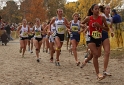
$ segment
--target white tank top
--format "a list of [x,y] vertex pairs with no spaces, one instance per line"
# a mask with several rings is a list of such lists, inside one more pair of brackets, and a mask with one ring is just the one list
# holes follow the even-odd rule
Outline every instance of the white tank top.
[[32,33],[33,29],[33,28],[29,28],[29,29]]
[[105,14],[106,21],[109,26],[112,22],[112,17],[111,16],[107,17],[106,16]]
[[35,37],[36,38],[42,38],[41,31],[42,27],[41,29],[42,26],[40,25],[37,29],[36,25],[34,30],[35,32],[34,38]]
[[21,37],[28,37],[28,28],[27,24],[25,28],[22,24],[21,32],[20,36],[21,34]]
[[66,27],[64,24],[64,19],[63,17],[60,21],[57,17],[55,21],[56,32],[59,34],[64,34]]
[[56,29],[54,25],[52,23],[51,27],[50,31],[51,30],[52,33],[53,31],[53,34],[49,36],[55,36],[56,34]]
[[108,25],[110,25],[112,21],[112,16],[111,18],[110,14],[108,18],[103,12],[101,16],[104,16]]
[[78,19],[77,24],[76,22],[75,24],[73,19],[71,22],[71,31],[74,32],[78,32],[80,29],[80,21]]
[[28,35],[33,36],[33,34],[31,32],[33,32],[33,28],[29,28],[30,32],[31,33]]

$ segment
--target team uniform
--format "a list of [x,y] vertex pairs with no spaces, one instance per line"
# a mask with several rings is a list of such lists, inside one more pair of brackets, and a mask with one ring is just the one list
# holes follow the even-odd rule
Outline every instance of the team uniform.
[[80,31],[80,21],[78,19],[77,23],[74,23],[74,20],[71,21],[71,26],[70,30],[71,30],[70,38],[71,40],[75,39],[78,43],[80,40],[80,34],[77,32]]
[[54,42],[56,31],[56,30],[55,26],[51,25],[51,30],[50,28],[51,32],[54,32],[52,33],[54,34],[50,35],[49,40],[49,42]]
[[66,37],[69,38],[70,38],[70,35],[68,31]]
[[[102,42],[106,39],[110,37],[110,29],[108,32],[104,30],[102,30]],[[104,15],[106,14],[102,15],[105,17],[108,27],[109,25],[109,28],[112,22],[112,17],[111,16],[107,17]]]
[[[30,33],[28,36],[29,40],[31,40],[34,36],[34,34]],[[31,33],[33,30],[33,28],[28,29],[30,30]]]
[[96,47],[100,47],[101,43],[102,33],[102,29],[100,28],[95,27],[94,24],[96,22],[100,24],[101,25],[103,25],[102,19],[101,15],[100,17],[99,15],[97,19],[93,19],[93,16],[90,16],[90,19],[88,25],[89,23],[89,33],[87,42],[88,44],[91,43],[95,43],[96,45]]
[[64,19],[63,17],[60,21],[57,17],[55,21],[56,32],[55,36],[56,38],[56,36],[59,37],[60,41],[63,42],[64,40],[64,35],[66,27],[64,24]]
[[42,38],[41,30],[42,32],[42,27],[41,24],[39,28],[38,29],[35,25],[34,31],[35,31],[34,39],[38,41],[39,43],[41,41],[43,37]]
[[46,34],[45,35],[44,33],[43,38],[46,38]]
[[22,27],[20,31],[20,40],[23,40],[28,39],[28,28],[27,24],[25,28],[22,24]]

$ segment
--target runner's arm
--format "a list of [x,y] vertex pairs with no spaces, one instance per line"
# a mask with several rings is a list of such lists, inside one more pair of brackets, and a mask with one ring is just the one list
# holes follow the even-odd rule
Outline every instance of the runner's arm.
[[56,18],[54,16],[48,26],[48,33],[49,35],[53,33],[51,31],[50,28],[51,30],[51,25],[55,22]]
[[68,21],[65,17],[64,20],[65,20],[64,23],[67,28],[67,29],[71,27],[70,26]]
[[17,33],[20,38],[20,31],[22,27],[23,26],[19,26],[17,30]]
[[88,15],[81,23],[81,24],[85,24],[89,22],[90,17]]
[[109,28],[107,24],[106,20],[104,16],[102,16],[102,19],[104,26],[99,25],[101,26],[99,27],[107,31],[109,30]]
[[114,29],[112,27],[112,21],[110,27],[111,36],[113,37],[114,35]]

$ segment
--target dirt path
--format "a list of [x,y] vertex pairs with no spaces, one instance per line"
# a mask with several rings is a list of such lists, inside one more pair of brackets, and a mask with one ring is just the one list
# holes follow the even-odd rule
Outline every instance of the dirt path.
[[[64,45],[62,49],[62,53],[60,59],[61,66],[59,67],[55,66],[55,64],[49,62],[49,54],[40,52],[41,62],[39,63],[37,63],[35,58],[35,54],[30,54],[27,50],[26,53],[25,58],[22,58],[20,54],[19,53],[19,40],[15,40],[8,43],[8,46],[1,46],[0,44],[0,85],[124,85],[124,59],[110,59],[110,62],[108,67],[108,71],[112,73],[112,75],[111,77],[107,77],[103,80],[101,81],[97,81],[93,65],[92,63],[87,64],[87,66],[82,69],[76,66],[75,62],[74,61],[74,57],[70,55],[69,54]],[[102,56],[99,60],[100,64],[100,72],[102,72],[103,68],[103,59]],[[79,53],[78,51],[79,58],[82,62],[83,59],[83,55],[86,54],[82,51],[80,51]]]

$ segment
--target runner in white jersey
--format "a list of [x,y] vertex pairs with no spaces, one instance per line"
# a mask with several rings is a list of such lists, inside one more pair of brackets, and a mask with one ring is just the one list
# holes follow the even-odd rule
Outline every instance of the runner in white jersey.
[[[20,54],[22,52],[22,57],[24,57],[24,54],[26,49],[27,41],[28,41],[28,33],[29,33],[29,28],[27,24],[27,20],[26,19],[23,19],[22,24],[21,26],[20,25],[17,31],[20,38]],[[23,52],[22,51],[23,51]]]
[[38,18],[36,18],[36,25],[34,27],[34,37],[33,41],[36,51],[37,62],[40,62],[39,58],[40,48],[41,48],[43,35],[42,36],[43,31],[40,21],[40,19]]
[[103,15],[106,19],[107,25],[108,23],[109,31],[107,31],[103,30],[102,33],[102,44],[104,51],[104,67],[103,74],[109,76],[111,76],[111,74],[107,72],[107,68],[109,60],[110,48],[110,43],[109,38],[110,36],[109,35],[110,33],[108,32],[111,32],[111,37],[115,36],[114,35],[114,33],[112,27],[112,17],[110,15],[110,6],[106,5],[106,6],[101,6],[101,9],[103,7],[103,12],[102,17]]
[[55,51],[54,48],[54,41],[56,33],[56,31],[55,24],[52,24],[51,27],[51,29],[50,29],[52,33],[49,38],[50,48],[50,57],[51,55],[50,61],[53,62],[53,55]]
[[[61,47],[62,47],[64,39],[64,35],[66,27],[70,28],[69,27],[69,26],[68,22],[66,18],[62,17],[63,13],[63,10],[61,9],[57,9],[57,17],[54,17],[51,21],[49,25],[50,29],[51,27],[50,26],[54,23],[55,23],[56,31],[55,39],[56,53],[56,57],[55,64],[56,66],[60,66],[59,59]],[[53,32],[48,32],[51,33]]]
[[[33,23],[31,21],[29,24],[29,28],[30,32],[28,36],[28,40],[29,38],[28,43],[28,50],[31,52],[29,53],[33,53],[32,49],[33,51],[33,42],[34,32]],[[31,46],[30,47],[30,45],[31,45]]]

